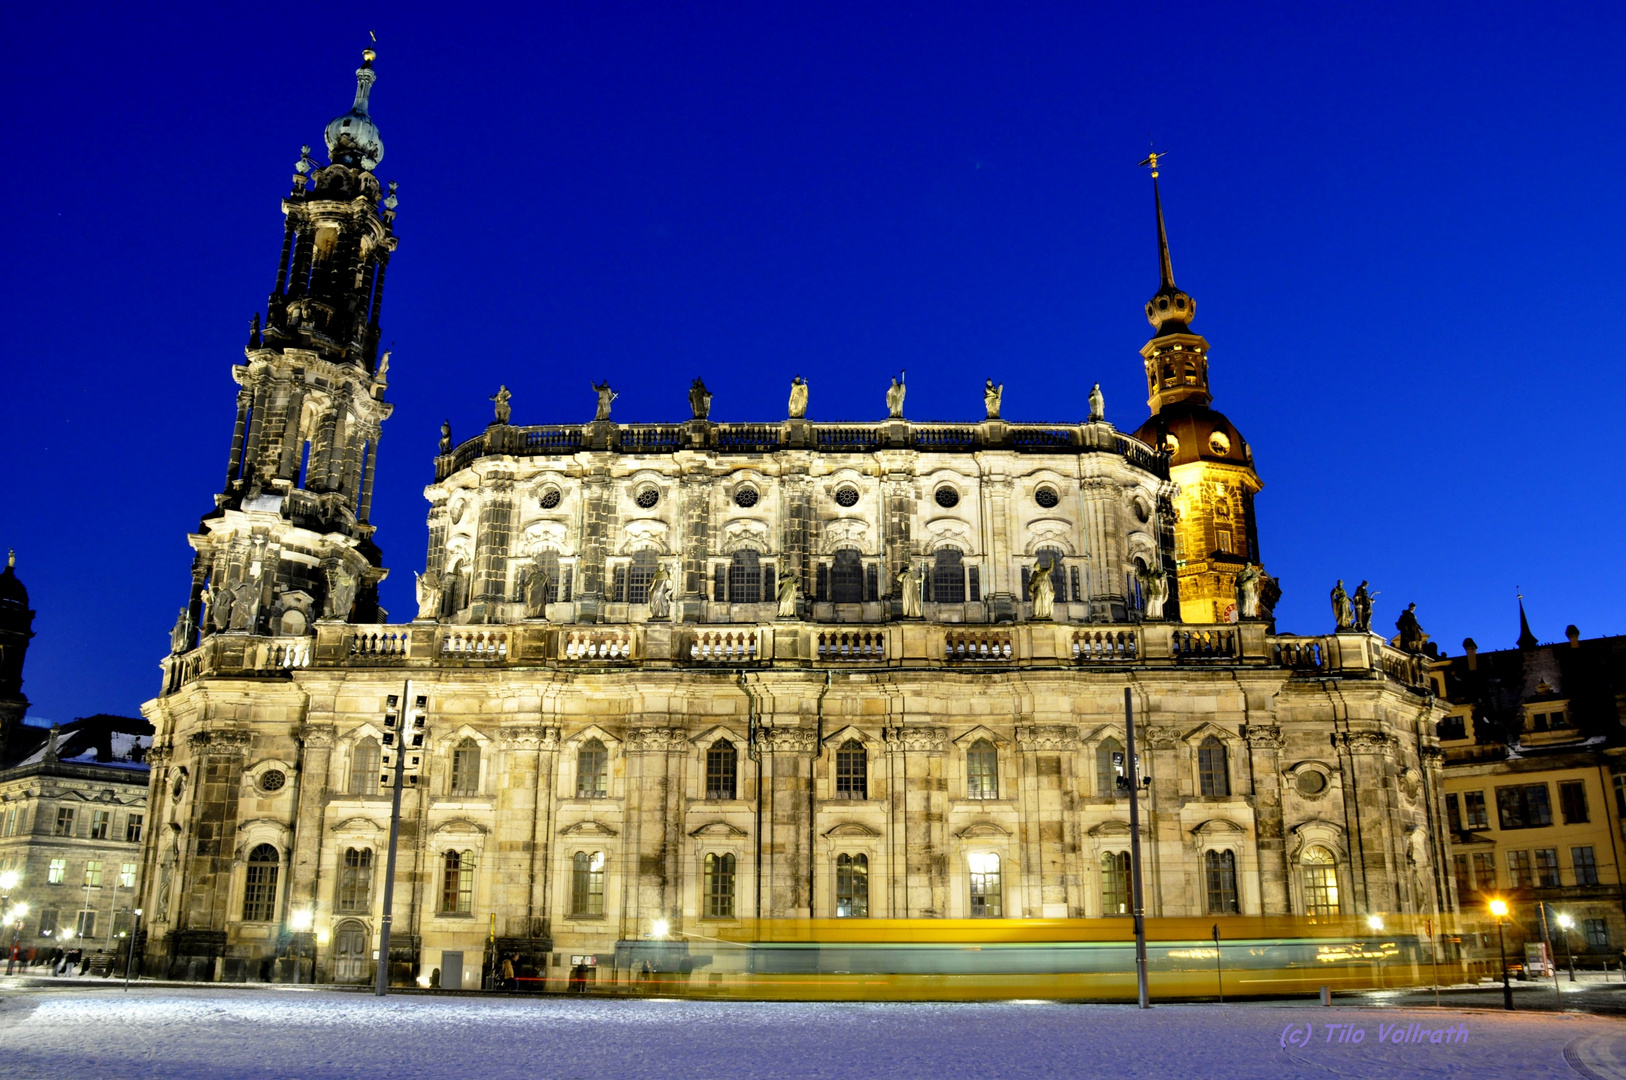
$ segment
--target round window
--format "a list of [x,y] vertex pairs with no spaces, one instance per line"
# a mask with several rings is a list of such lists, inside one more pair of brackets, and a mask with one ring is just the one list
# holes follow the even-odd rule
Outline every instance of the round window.
[[184,778],[177,775],[172,788],[172,800],[177,803],[181,801],[184,793]]
[[1321,794],[1327,787],[1327,777],[1317,769],[1305,769],[1298,774],[1296,781],[1296,787],[1300,794],[1307,796],[1315,796]]
[[1177,436],[1171,433],[1167,433],[1164,437],[1163,444],[1163,449],[1170,454],[1175,454],[1179,452],[1180,442]]
[[748,485],[743,485],[734,492],[734,501],[739,507],[746,508],[754,507],[759,500],[759,494],[755,488]]
[[555,488],[549,488],[543,492],[540,498],[541,509],[550,510],[557,508],[560,504],[562,500],[561,492]]
[[1035,500],[1040,507],[1050,509],[1058,506],[1060,500],[1059,495],[1054,488],[1047,486],[1041,486],[1035,493]]
[[1225,455],[1229,453],[1231,446],[1229,438],[1224,432],[1215,431],[1210,436],[1209,445],[1211,452],[1217,455]]
[[654,507],[659,501],[659,491],[652,487],[641,489],[637,494],[635,500],[637,506],[646,510]]
[[843,486],[837,490],[834,497],[837,504],[843,507],[852,507],[859,501],[859,493],[856,488],[849,486]]
[[286,774],[279,769],[271,769],[266,771],[261,775],[259,785],[262,790],[269,793],[278,791],[286,785]]
[[1143,499],[1138,498],[1133,501],[1133,511],[1136,518],[1139,522],[1144,523],[1148,522],[1150,518],[1150,505]]
[[934,496],[936,502],[940,507],[951,508],[957,505],[960,500],[959,492],[952,487],[946,485],[936,489]]

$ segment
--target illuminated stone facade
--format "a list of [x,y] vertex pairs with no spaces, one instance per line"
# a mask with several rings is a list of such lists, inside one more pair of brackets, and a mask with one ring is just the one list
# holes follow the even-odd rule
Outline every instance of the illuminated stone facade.
[[[1437,709],[1420,662],[1370,635],[1274,636],[1263,619],[1196,625],[1181,621],[1183,581],[1153,620],[1144,570],[1175,572],[1175,484],[1167,456],[1099,418],[1076,424],[1007,423],[991,388],[987,419],[957,424],[911,422],[895,386],[883,421],[810,423],[793,395],[789,420],[756,424],[712,424],[704,387],[695,386],[686,422],[625,425],[610,419],[607,387],[594,422],[519,427],[500,393],[495,424],[436,458],[417,619],[383,625],[363,606],[328,603],[329,580],[307,579],[317,617],[299,633],[285,624],[221,625],[199,609],[200,636],[179,634],[148,716],[156,723],[152,838],[145,851],[151,968],[194,977],[251,978],[298,944],[325,980],[372,978],[389,822],[390,699],[426,699],[427,733],[404,804],[393,917],[397,975],[467,983],[481,968],[488,937],[525,972],[560,987],[579,956],[626,967],[659,921],[678,943],[731,932],[755,917],[1098,917],[1123,906],[1128,803],[1121,789],[1125,687],[1134,693],[1143,744],[1148,911],[1158,915],[1290,913],[1328,902],[1340,913],[1436,911],[1454,904],[1438,847]],[[364,354],[349,353],[343,378],[365,389],[363,427],[387,415]],[[257,495],[271,535],[303,501],[273,476]],[[250,495],[228,485],[219,513],[232,514]],[[310,911],[308,938],[290,937],[290,915]]]

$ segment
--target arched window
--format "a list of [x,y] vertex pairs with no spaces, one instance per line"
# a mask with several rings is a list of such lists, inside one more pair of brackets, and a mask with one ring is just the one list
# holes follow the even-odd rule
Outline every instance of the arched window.
[[851,549],[840,549],[835,553],[831,566],[830,576],[831,586],[831,600],[836,604],[864,602],[864,568],[858,551]]
[[836,756],[836,798],[867,799],[867,755],[862,743],[855,739],[848,739],[838,750]]
[[973,852],[967,857],[970,874],[970,917],[982,917],[999,918],[1002,913],[1002,890],[1000,872],[1000,858],[997,854]]
[[604,914],[604,875],[605,857],[602,851],[589,852],[575,852],[572,862],[571,914],[581,916],[596,916]]
[[971,744],[966,756],[967,780],[967,797],[973,799],[998,799],[998,789],[997,750],[988,739],[980,738]]
[[627,602],[632,603],[648,603],[649,591],[658,563],[657,553],[651,549],[645,548],[634,553],[628,570],[628,587]]
[[608,753],[603,743],[594,737],[581,744],[577,754],[577,775],[576,798],[607,798],[608,780]]
[[840,854],[836,861],[836,917],[868,917],[868,860],[865,854]]
[[372,881],[373,853],[370,849],[347,848],[343,853],[340,870],[335,907],[339,912],[367,912],[370,908],[370,893]]
[[1305,908],[1305,913],[1314,916],[1333,916],[1341,914],[1341,910],[1335,858],[1329,850],[1320,846],[1311,846],[1306,848],[1301,857]]
[[760,603],[763,595],[763,582],[758,553],[751,549],[741,549],[732,556],[728,569],[728,600],[732,603]]
[[455,748],[452,755],[452,765],[450,787],[450,794],[475,794],[479,791],[480,769],[480,746],[472,737],[465,737]]
[[452,851],[443,853],[443,866],[442,895],[440,910],[444,913],[472,913],[474,862],[472,851]]
[[1115,798],[1122,797],[1126,792],[1120,787],[1119,780],[1126,777],[1125,766],[1125,756],[1123,746],[1114,738],[1109,737],[1097,747],[1097,796]]
[[1198,762],[1200,793],[1205,796],[1226,796],[1230,794],[1227,751],[1224,744],[1212,734],[1203,739],[1198,748]]
[[942,547],[936,553],[930,579],[930,599],[938,603],[965,603],[965,578],[962,551],[953,547]]
[[713,744],[708,750],[706,756],[706,799],[731,800],[736,797],[737,752],[731,741],[724,739]]
[[251,851],[247,864],[243,910],[243,922],[269,922],[274,920],[276,905],[276,891],[279,867],[279,855],[277,849],[269,844],[260,844]]
[[380,771],[381,749],[377,739],[371,736],[366,736],[355,743],[352,754],[349,787],[349,793],[357,795],[371,795],[376,794],[381,775]]
[[1205,855],[1205,870],[1208,914],[1235,914],[1239,912],[1237,892],[1235,854],[1231,850],[1219,851],[1209,850]]
[[704,861],[705,910],[707,917],[720,918],[731,918],[734,914],[734,893],[736,858],[734,854],[707,854]]
[[1130,857],[1128,852],[1109,852],[1101,856],[1102,906],[1103,915],[1109,916],[1130,914]]

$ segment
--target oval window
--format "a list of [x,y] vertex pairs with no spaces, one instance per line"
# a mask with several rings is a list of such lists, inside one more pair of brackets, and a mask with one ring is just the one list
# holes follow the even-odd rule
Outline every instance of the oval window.
[[951,508],[957,505],[960,500],[958,491],[951,486],[945,485],[936,489],[934,496],[936,503],[943,508]]
[[843,486],[837,490],[834,497],[837,504],[845,508],[855,506],[859,499],[859,492],[853,486]]
[[1217,455],[1225,455],[1229,453],[1231,446],[1229,438],[1224,432],[1215,431],[1210,436],[1209,445],[1211,452]]
[[748,485],[743,485],[735,490],[734,501],[740,508],[751,508],[759,502],[759,494],[755,488]]
[[1047,509],[1055,508],[1060,502],[1059,493],[1051,486],[1042,486],[1035,491],[1035,501],[1041,507]]
[[1317,769],[1306,769],[1297,774],[1296,787],[1300,794],[1307,796],[1315,796],[1321,794],[1328,786],[1327,777]]
[[659,491],[651,486],[639,491],[635,498],[636,506],[646,510],[651,509],[656,506],[659,500]]
[[551,510],[557,508],[563,499],[561,493],[558,489],[550,488],[543,492],[540,498],[540,505],[543,510]]
[[260,776],[260,788],[267,793],[275,792],[281,790],[286,784],[286,774],[279,769],[269,769]]

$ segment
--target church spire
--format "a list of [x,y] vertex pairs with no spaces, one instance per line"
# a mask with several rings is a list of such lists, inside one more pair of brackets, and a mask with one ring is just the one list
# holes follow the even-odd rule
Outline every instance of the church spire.
[[1153,181],[1160,271],[1160,288],[1146,304],[1146,314],[1149,322],[1156,328],[1158,337],[1190,333],[1189,324],[1195,314],[1195,300],[1175,284],[1158,181],[1160,159],[1166,155],[1153,152],[1139,164],[1143,167],[1149,167]]
[[1160,259],[1161,281],[1161,291],[1172,291],[1176,288],[1173,274],[1165,223],[1161,204],[1158,180],[1157,154],[1152,153],[1146,161],[1150,164],[1154,188],[1154,199],[1156,211],[1157,235]]
[[1518,597],[1518,602],[1520,626],[1520,634],[1516,644],[1522,650],[1529,650],[1538,647],[1539,641],[1530,629],[1522,600],[1522,592]]

